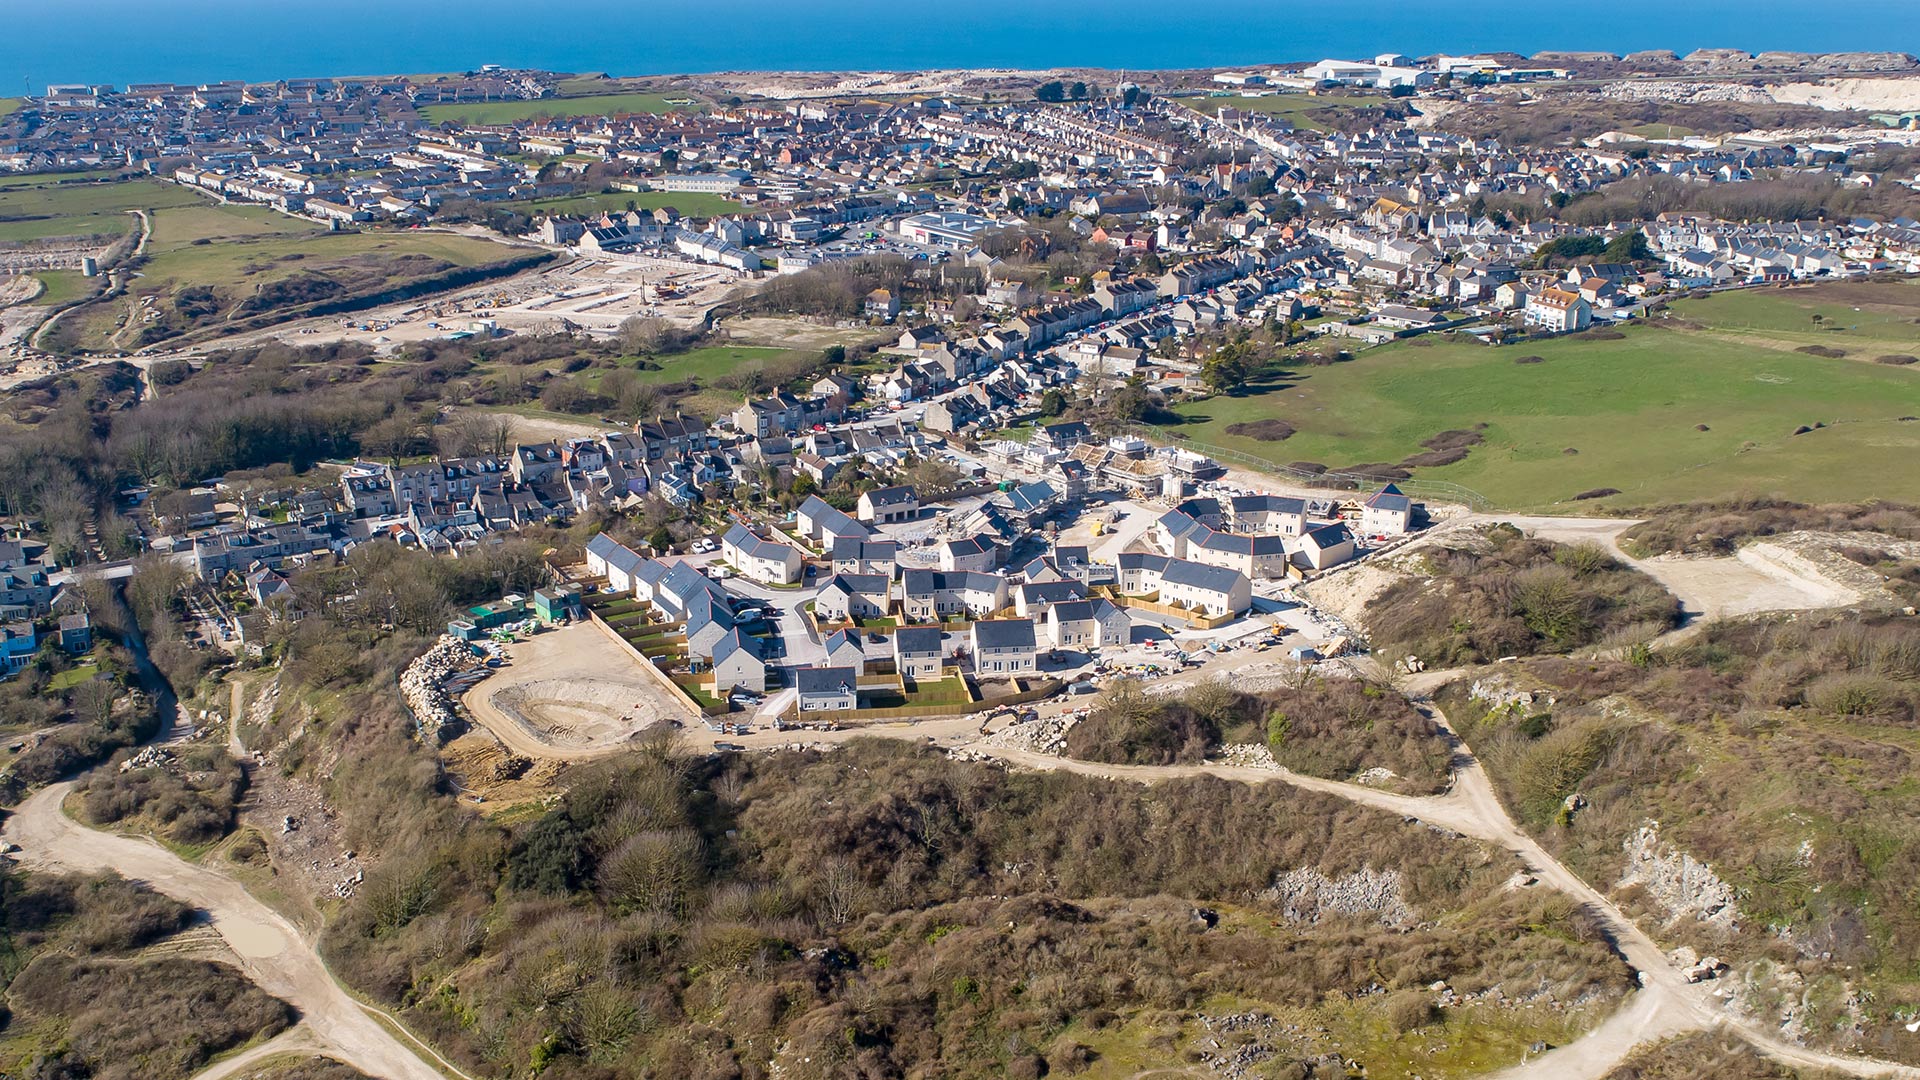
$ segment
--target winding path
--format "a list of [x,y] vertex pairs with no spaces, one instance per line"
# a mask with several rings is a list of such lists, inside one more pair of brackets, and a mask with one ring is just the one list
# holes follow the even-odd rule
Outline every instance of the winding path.
[[19,806],[0,834],[21,848],[20,860],[28,866],[62,871],[91,872],[110,869],[209,913],[213,928],[237,956],[240,969],[265,991],[290,1003],[329,1052],[369,1075],[390,1080],[445,1080],[444,1076],[339,987],[309,940],[285,919],[249,894],[238,882],[218,872],[186,862],[154,842],[85,828],[65,815],[60,805],[74,784],[69,781],[44,788]]
[[1497,1074],[1497,1080],[1599,1080],[1637,1047],[1691,1031],[1724,1028],[1769,1057],[1795,1067],[1829,1069],[1855,1076],[1920,1080],[1920,1069],[1884,1061],[1826,1053],[1791,1044],[1753,1024],[1729,1016],[1704,984],[1689,984],[1662,947],[1598,891],[1574,874],[1516,825],[1500,801],[1484,769],[1437,709],[1415,703],[1445,728],[1454,745],[1453,784],[1446,794],[1422,797],[1401,795],[1350,783],[1311,777],[1288,771],[1215,764],[1180,766],[1123,766],[1103,764],[977,744],[966,749],[1024,767],[1146,783],[1206,775],[1248,783],[1281,782],[1418,820],[1499,846],[1511,852],[1541,882],[1569,896],[1597,917],[1615,948],[1640,975],[1642,987],[1615,1014],[1580,1039]]

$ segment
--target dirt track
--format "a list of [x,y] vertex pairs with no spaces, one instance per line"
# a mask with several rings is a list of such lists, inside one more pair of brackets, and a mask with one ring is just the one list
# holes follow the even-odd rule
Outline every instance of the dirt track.
[[190,864],[150,841],[96,831],[79,825],[62,812],[61,803],[73,786],[70,781],[45,788],[21,804],[5,825],[4,838],[22,848],[20,859],[30,867],[82,872],[111,869],[209,913],[215,930],[238,956],[241,970],[263,990],[294,1005],[313,1034],[352,1066],[383,1080],[444,1080],[444,1075],[383,1026],[336,983],[313,946],[292,924],[257,900],[234,880],[210,869]]
[[[1831,1069],[1862,1077],[1920,1078],[1920,1069],[1884,1062],[1833,1055],[1789,1044],[1758,1028],[1729,1018],[1711,995],[1709,985],[1688,983],[1660,946],[1601,893],[1580,879],[1513,823],[1476,758],[1456,738],[1453,787],[1443,796],[1403,796],[1359,785],[1305,776],[1288,771],[1211,764],[1188,766],[1112,766],[976,744],[967,748],[1020,766],[1147,783],[1206,774],[1249,783],[1282,782],[1433,824],[1497,845],[1513,853],[1540,882],[1571,897],[1598,915],[1625,960],[1643,976],[1643,986],[1615,1014],[1581,1039],[1498,1074],[1499,1080],[1598,1080],[1640,1045],[1694,1030],[1724,1028],[1753,1044],[1760,1052],[1797,1067]],[[1446,718],[1435,709],[1429,714],[1444,724]]]

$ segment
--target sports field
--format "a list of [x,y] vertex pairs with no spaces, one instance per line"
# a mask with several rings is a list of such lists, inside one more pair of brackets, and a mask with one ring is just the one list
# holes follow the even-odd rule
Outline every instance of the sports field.
[[465,124],[508,124],[544,117],[594,116],[639,113],[663,113],[678,108],[693,108],[698,106],[670,106],[664,98],[682,96],[645,93],[620,93],[577,97],[429,105],[418,110],[423,119],[432,125],[450,121]]
[[[1773,495],[1816,502],[1866,499],[1920,501],[1920,423],[1900,418],[1920,415],[1920,370],[1753,346],[1713,332],[1679,331],[1648,326],[1630,328],[1617,340],[1566,338],[1495,348],[1464,342],[1399,343],[1362,352],[1350,363],[1291,369],[1241,395],[1186,403],[1176,410],[1187,422],[1171,429],[1194,440],[1285,464],[1311,462],[1334,467],[1401,463],[1442,431],[1475,430],[1483,441],[1455,464],[1413,468],[1415,478],[1448,480],[1478,491],[1499,508],[1579,510],[1746,495]],[[1229,434],[1228,426],[1277,418],[1296,431],[1284,441]],[[1619,495],[1576,502],[1575,495],[1603,488],[1619,489]]]

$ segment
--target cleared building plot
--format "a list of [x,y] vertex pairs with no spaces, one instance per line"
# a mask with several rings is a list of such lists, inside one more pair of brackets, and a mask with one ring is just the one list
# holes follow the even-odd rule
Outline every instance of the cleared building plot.
[[533,636],[507,647],[511,663],[467,693],[463,702],[475,719],[515,752],[534,758],[590,758],[617,752],[643,732],[660,724],[695,719],[693,711],[658,679],[642,669],[632,654],[591,624],[577,624]]

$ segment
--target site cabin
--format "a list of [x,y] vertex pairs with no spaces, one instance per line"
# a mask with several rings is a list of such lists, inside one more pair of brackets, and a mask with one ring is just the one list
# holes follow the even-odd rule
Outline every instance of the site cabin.
[[797,708],[802,712],[850,711],[858,707],[858,673],[850,667],[808,667],[795,670]]
[[918,516],[920,505],[915,489],[910,485],[897,485],[873,489],[860,495],[857,507],[858,519],[863,522],[893,523],[912,521]]
[[566,622],[578,618],[581,611],[581,596],[577,587],[563,586],[536,590],[533,599],[534,614],[544,623],[550,625]]
[[842,630],[828,636],[823,643],[827,656],[827,666],[851,668],[857,675],[865,673],[866,655],[857,632],[850,630]]
[[722,557],[748,579],[768,584],[794,584],[801,580],[803,562],[800,553],[790,545],[762,537],[740,524],[735,524],[724,534],[721,546]]
[[734,628],[718,641],[712,652],[712,672],[714,692],[717,697],[735,688],[762,694],[766,688],[766,668],[760,640]]
[[904,678],[922,681],[938,680],[942,675],[945,652],[942,631],[936,627],[900,627],[891,637],[896,670]]
[[970,629],[970,640],[976,674],[992,678],[1005,678],[1038,672],[1036,628],[1034,622],[1024,619],[1002,619],[977,622]]

